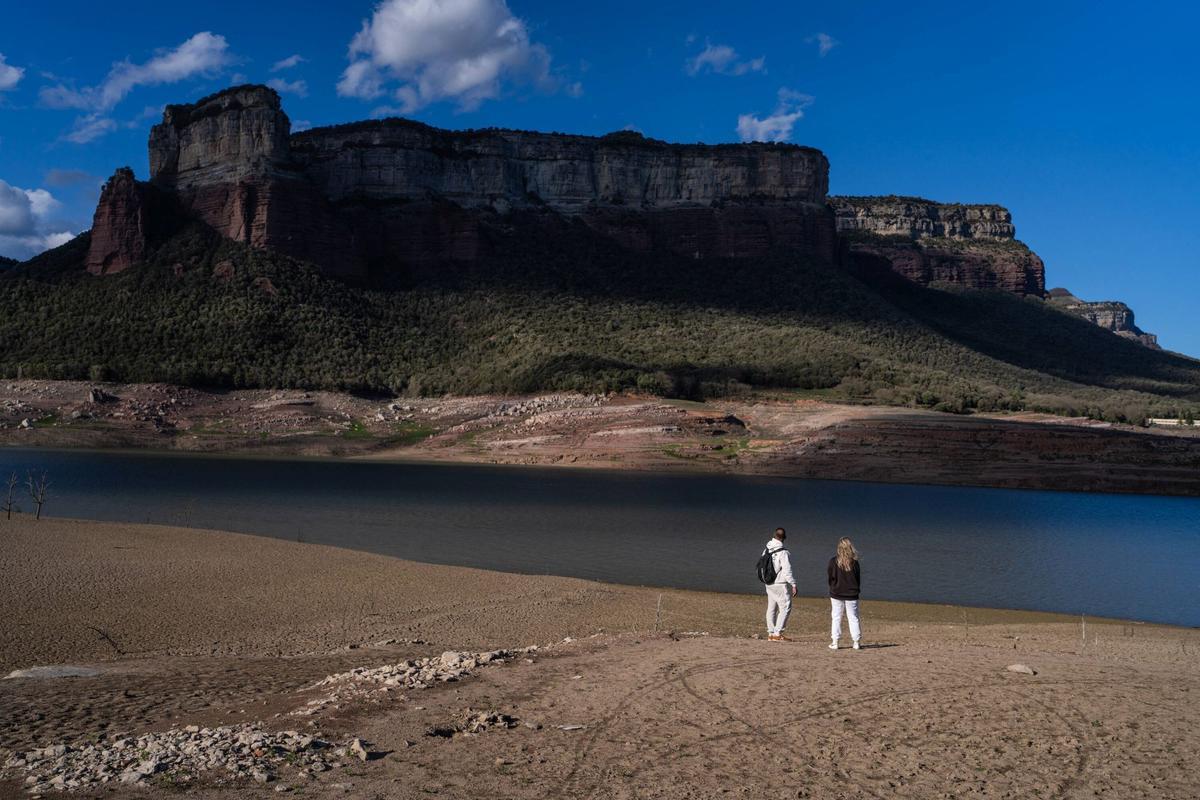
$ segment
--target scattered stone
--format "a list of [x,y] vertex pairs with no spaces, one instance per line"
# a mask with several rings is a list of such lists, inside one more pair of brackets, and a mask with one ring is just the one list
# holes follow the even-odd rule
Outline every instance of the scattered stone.
[[351,742],[349,749],[350,754],[362,761],[367,761],[370,757],[370,753],[363,740],[356,738]]
[[451,738],[457,734],[474,735],[485,733],[492,730],[515,728],[519,723],[518,719],[510,715],[496,711],[474,712],[469,709],[464,712],[459,720],[453,723],[435,725],[427,729],[426,735],[432,737]]
[[469,733],[482,733],[494,729],[509,729],[517,726],[518,720],[514,717],[500,712],[494,711],[471,713],[468,710],[468,714],[462,725],[462,730]]
[[1006,667],[1006,671],[1029,675],[1036,675],[1038,671],[1024,664],[1018,663],[1016,664],[1012,664]]
[[328,693],[309,701],[304,708],[291,713],[297,715],[312,715],[327,707],[355,700],[367,700],[398,690],[418,690],[428,688],[436,684],[453,682],[469,675],[482,665],[509,659],[514,654],[506,649],[479,653],[447,651],[437,657],[409,660],[376,668],[356,668],[346,672],[328,676],[309,688],[314,689],[330,687]]
[[136,736],[119,736],[98,741],[85,740],[72,744],[58,744],[10,755],[0,766],[2,772],[22,771],[26,773],[24,784],[35,792],[91,789],[112,781],[132,785],[147,785],[152,777],[162,774],[172,781],[187,781],[203,771],[224,771],[233,780],[249,778],[259,783],[274,781],[276,768],[286,762],[299,771],[314,773],[327,770],[332,753],[326,743],[296,731],[269,732],[250,724],[209,728],[190,726]]
[[577,724],[568,724],[566,725],[558,725],[557,728],[564,731],[573,731],[585,729],[586,727],[585,725]]

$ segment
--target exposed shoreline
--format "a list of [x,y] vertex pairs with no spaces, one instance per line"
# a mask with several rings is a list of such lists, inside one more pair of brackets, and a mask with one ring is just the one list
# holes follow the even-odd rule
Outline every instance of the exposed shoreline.
[[167,385],[94,385],[82,382],[22,381],[0,385],[0,446],[265,456],[273,458],[335,458],[411,462],[525,465],[641,471],[716,473],[926,485],[952,485],[1041,490],[1200,496],[1200,429],[1141,428],[1035,414],[961,416],[906,408],[836,404],[808,398],[766,397],[700,403],[631,396],[556,394],[527,397],[487,396],[430,400],[379,400],[334,393],[287,390],[208,392]]
[[[1085,627],[1068,615],[864,600],[864,650],[828,651],[828,602],[801,597],[789,622],[790,644],[762,641],[762,597],[609,585],[581,580],[429,565],[349,550],[250,535],[152,526],[25,518],[1,522],[0,649],[4,670],[54,663],[87,667],[79,677],[0,680],[0,761],[47,746],[118,748],[124,737],[199,728],[208,748],[246,729],[346,743],[361,737],[377,755],[366,761],[329,751],[297,758],[263,755],[260,777],[218,769],[181,773],[168,766],[129,786],[118,781],[69,793],[81,798],[142,798],[147,790],[212,800],[274,795],[276,785],[314,797],[560,797],[595,796],[711,797],[733,789],[763,797],[781,766],[789,780],[815,796],[940,796],[948,785],[986,797],[1029,796],[1048,787],[1061,796],[1191,798],[1198,785],[1190,771],[1155,766],[1188,763],[1200,754],[1200,681],[1193,666],[1200,630],[1088,618]],[[316,686],[325,676],[431,659],[448,650],[476,652],[529,646],[536,651],[513,653],[447,683],[389,689],[372,683],[329,700]],[[472,734],[435,734],[483,712],[516,721]],[[22,766],[0,774],[0,796],[25,796]],[[1014,663],[1029,665],[1032,675],[1007,670]],[[44,768],[36,786],[54,788]]]
[[[0,625],[0,671],[44,664],[182,655],[264,656],[312,654],[312,643],[297,644],[290,627],[274,633],[255,622],[244,630],[214,621],[228,612],[228,601],[210,603],[206,598],[228,596],[244,584],[245,605],[284,603],[289,592],[325,596],[338,590],[347,596],[335,607],[322,609],[330,618],[318,623],[320,646],[366,645],[385,632],[380,628],[331,617],[371,606],[370,618],[386,603],[398,603],[387,615],[404,619],[403,604],[426,605],[435,585],[467,581],[525,598],[532,585],[538,594],[588,606],[587,614],[568,615],[549,631],[515,629],[519,635],[551,639],[603,630],[653,631],[660,596],[665,599],[659,629],[702,628],[713,634],[748,636],[759,632],[762,598],[755,594],[621,584],[550,575],[508,572],[407,560],[344,547],[306,543],[249,533],[48,517],[38,522],[23,514],[0,526],[13,548],[50,549],[52,554],[10,553],[2,562],[10,583],[0,589],[0,604],[13,611]],[[957,626],[1048,625],[1079,627],[1080,616],[1052,611],[868,599],[874,621]],[[38,624],[37,614],[56,606],[105,609],[106,638],[68,614],[55,614],[71,620],[72,635]],[[455,636],[462,644],[481,648],[513,645],[504,634],[513,621],[503,617]],[[1089,615],[1086,624],[1200,632],[1200,628]],[[159,611],[167,604],[179,605],[178,619],[188,621],[180,629],[162,628]],[[802,596],[796,599],[797,613],[820,612],[828,605],[825,597]],[[397,593],[385,576],[419,584]],[[30,606],[29,586],[40,585],[37,595],[50,605]],[[407,623],[417,637],[433,635],[411,619]],[[309,608],[289,625],[303,627],[314,609]],[[197,594],[181,597],[176,594],[180,580]],[[260,570],[281,559],[280,572]],[[201,623],[205,613],[215,617],[209,629]],[[203,589],[186,581],[203,580]]]

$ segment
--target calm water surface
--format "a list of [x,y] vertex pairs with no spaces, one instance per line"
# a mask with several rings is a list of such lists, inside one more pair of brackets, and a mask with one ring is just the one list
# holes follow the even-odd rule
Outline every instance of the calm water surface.
[[0,450],[0,475],[31,468],[48,471],[53,487],[47,510],[50,515],[223,529],[334,545],[422,561],[540,574],[566,575],[629,584],[741,592],[759,592],[752,565],[774,526],[785,525],[802,595],[824,592],[824,567],[839,536],[850,535],[863,554],[864,597],[1082,613],[1200,626],[1200,499],[1020,491],[724,476],[642,474],[529,468],[230,458],[78,451]]

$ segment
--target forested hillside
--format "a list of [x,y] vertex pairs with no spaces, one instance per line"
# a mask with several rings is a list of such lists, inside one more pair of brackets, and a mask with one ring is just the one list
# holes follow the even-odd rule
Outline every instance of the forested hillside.
[[114,276],[94,277],[81,269],[87,235],[5,272],[0,281],[0,375],[249,387],[306,387],[413,394],[634,390],[689,398],[759,391],[803,391],[834,399],[923,406],[949,411],[1041,410],[1134,422],[1200,408],[1200,362],[1143,348],[1035,299],[994,292],[924,288],[900,279],[856,277],[838,268],[810,265],[782,252],[763,259],[733,261],[636,254],[575,230],[557,237],[499,236],[488,261],[469,268],[443,265],[404,273],[387,286],[354,286],[323,277],[310,265],[232,242],[194,224],[162,241],[146,262]]

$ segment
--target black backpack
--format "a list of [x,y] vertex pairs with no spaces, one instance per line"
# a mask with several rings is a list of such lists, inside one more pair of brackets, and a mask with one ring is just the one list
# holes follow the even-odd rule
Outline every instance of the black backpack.
[[773,554],[781,552],[786,552],[786,548],[779,548],[774,550],[766,549],[757,561],[757,577],[760,582],[769,585],[774,584],[777,577],[777,572],[774,563]]

